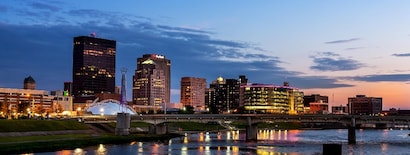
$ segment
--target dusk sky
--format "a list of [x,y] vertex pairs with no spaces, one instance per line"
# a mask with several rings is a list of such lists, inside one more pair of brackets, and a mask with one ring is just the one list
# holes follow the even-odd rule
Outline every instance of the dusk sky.
[[329,96],[329,105],[346,105],[348,97],[353,97],[358,94],[383,98],[383,109],[395,108],[410,109],[410,1],[406,0],[389,1],[385,0],[346,0],[340,1],[318,0],[307,1],[297,0],[261,0],[257,1],[237,0],[217,0],[195,1],[190,0],[150,1],[72,0],[68,1],[48,0],[41,1],[31,0],[0,0],[0,67],[1,71],[0,87],[15,88],[22,88],[24,78],[30,75],[36,80],[37,89],[48,90],[62,90],[64,81],[72,81],[72,63],[73,37],[85,35],[95,32],[97,37],[117,41],[116,86],[121,84],[121,68],[127,68],[127,98],[131,100],[132,76],[136,67],[136,60],[144,54],[160,54],[171,60],[171,102],[179,102],[180,81],[183,76],[207,78],[208,85],[219,76],[237,79],[239,75],[246,75],[250,82],[267,84],[282,85],[284,81],[289,81],[291,86],[299,88],[305,95],[318,94]]

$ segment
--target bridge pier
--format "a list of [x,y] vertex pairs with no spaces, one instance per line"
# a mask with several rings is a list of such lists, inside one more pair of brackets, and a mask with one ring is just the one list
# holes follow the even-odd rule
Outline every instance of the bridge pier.
[[356,144],[356,132],[355,125],[356,127],[355,119],[353,116],[351,119],[350,125],[348,125],[348,144]]
[[252,117],[247,117],[248,125],[246,128],[246,141],[248,142],[252,142],[257,141],[257,135],[258,133],[257,124],[253,124],[251,118]]
[[149,133],[152,134],[160,135],[163,134],[167,134],[168,132],[168,125],[164,124],[153,124],[155,125],[151,125],[149,128]]
[[117,113],[117,121],[115,131],[115,135],[121,135],[119,136],[125,135],[129,135],[130,127],[131,117],[129,113]]
[[258,132],[257,125],[249,125],[251,126],[247,126],[246,129],[246,141],[248,142],[252,142],[257,141],[257,134]]

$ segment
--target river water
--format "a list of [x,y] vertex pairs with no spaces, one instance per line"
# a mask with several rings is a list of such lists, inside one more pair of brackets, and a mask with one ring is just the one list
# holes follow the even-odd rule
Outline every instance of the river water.
[[172,139],[166,142],[133,142],[128,144],[116,145],[102,145],[84,148],[78,148],[74,150],[63,150],[54,152],[38,153],[33,153],[36,155],[49,155],[53,154],[62,155],[133,155],[223,155],[245,155],[249,154],[272,155],[317,155],[322,154],[323,144],[342,144],[342,153],[348,155],[410,155],[410,130],[369,130],[356,130],[357,145],[347,145],[347,129],[336,129],[334,130],[258,130],[258,142],[245,142],[245,131],[239,131],[203,132],[192,134],[184,134],[185,136]]

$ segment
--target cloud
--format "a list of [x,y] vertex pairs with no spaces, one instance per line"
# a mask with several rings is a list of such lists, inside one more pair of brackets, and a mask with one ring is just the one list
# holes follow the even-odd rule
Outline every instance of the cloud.
[[[20,87],[21,80],[30,75],[36,78],[38,89],[53,90],[62,89],[63,82],[71,80],[72,56],[72,38],[81,35],[87,35],[92,32],[97,32],[97,37],[117,40],[117,68],[125,67],[133,71],[136,67],[136,59],[147,53],[156,53],[165,55],[172,63],[171,89],[179,89],[179,78],[187,75],[212,79],[221,74],[230,77],[235,77],[241,74],[247,74],[263,72],[268,72],[266,77],[255,76],[253,80],[263,82],[263,80],[272,81],[275,75],[294,74],[277,65],[282,62],[276,57],[258,53],[261,48],[244,42],[218,39],[213,38],[214,32],[203,30],[193,29],[171,26],[159,25],[141,18],[133,18],[117,24],[101,24],[109,18],[120,17],[124,15],[94,10],[66,11],[66,16],[62,22],[49,25],[16,23],[4,23],[0,25],[0,40],[3,44],[0,54],[0,67],[3,71],[7,71],[11,76],[0,76],[1,85],[8,87]],[[86,17],[93,17],[80,22],[70,17],[77,17],[81,14]],[[32,18],[37,21],[41,16],[30,15],[25,14],[18,15]],[[132,80],[133,72],[127,72],[128,81]],[[258,71],[245,70],[250,66]],[[55,14],[50,14],[50,18],[57,18]],[[120,78],[116,78],[116,83],[120,83]],[[130,83],[126,89],[131,90]]]
[[[51,24],[32,24],[31,21],[42,21],[43,15],[17,14],[23,19],[30,18],[26,21],[15,23],[0,23],[0,41],[2,45],[0,52],[0,69],[11,76],[0,76],[0,85],[13,88],[21,88],[23,79],[30,75],[36,80],[38,89],[51,90],[62,90],[63,82],[71,80],[72,64],[72,40],[74,36],[87,35],[95,31],[98,37],[117,40],[116,68],[126,68],[130,71],[126,73],[127,81],[131,81],[136,67],[136,59],[144,54],[155,53],[164,55],[171,60],[171,83],[172,93],[175,100],[179,100],[180,77],[189,76],[206,78],[209,83],[220,75],[226,78],[233,78],[237,79],[239,75],[246,75],[251,82],[258,83],[282,83],[288,77],[293,77],[290,82],[302,88],[334,88],[351,86],[344,84],[339,84],[337,80],[325,77],[298,77],[301,73],[287,70],[281,66],[282,61],[279,57],[268,55],[266,50],[252,43],[214,38],[216,33],[212,31],[167,25],[160,25],[146,17],[132,16],[117,12],[108,12],[90,9],[60,10],[60,14],[48,14],[48,19],[54,22],[53,18],[62,20]],[[321,57],[341,57],[331,52],[323,52]],[[127,96],[131,98],[132,83],[128,82],[127,87]],[[121,72],[117,69],[116,83],[120,84]],[[47,12],[42,9],[38,11],[29,10],[34,13]]]
[[346,79],[349,79],[358,81],[375,82],[406,82],[410,81],[410,74],[388,74],[384,75],[372,75],[360,76],[350,77],[346,77]]
[[288,77],[287,79],[293,82],[290,82],[290,85],[305,89],[311,89],[330,88],[334,88],[349,87],[353,87],[354,85],[349,84],[345,84],[341,83],[336,79],[323,76],[300,76],[296,77]]
[[67,13],[68,15],[82,17],[99,18],[103,18],[115,16],[116,13],[112,12],[103,11],[92,9],[78,9],[74,10],[69,10]]
[[341,40],[337,40],[326,42],[324,43],[326,44],[331,44],[346,43],[360,40],[360,38],[352,38],[350,39]]
[[353,50],[364,49],[366,47],[353,47],[349,48],[344,49],[346,50]]
[[214,33],[202,30],[188,28],[178,27],[173,27],[165,25],[158,25],[157,27],[160,29],[162,29],[166,31],[173,31],[184,32],[199,33],[212,34]]
[[323,52],[311,57],[313,60],[314,65],[313,65],[309,68],[311,69],[321,71],[342,71],[355,70],[360,68],[364,66],[364,65],[357,61],[352,59],[346,58],[344,58],[337,54],[332,52]]
[[392,54],[392,56],[401,57],[410,57],[410,53],[400,53],[402,54],[395,53],[397,54]]
[[34,2],[30,3],[29,5],[32,7],[36,9],[46,10],[49,11],[56,12],[61,10],[61,8],[57,6],[53,5],[50,5],[50,3]]

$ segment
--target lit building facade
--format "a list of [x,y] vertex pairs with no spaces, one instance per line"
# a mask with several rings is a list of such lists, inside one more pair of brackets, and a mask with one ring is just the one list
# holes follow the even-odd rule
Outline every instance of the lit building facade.
[[205,78],[189,77],[183,77],[181,78],[180,97],[180,102],[185,106],[193,106],[195,111],[205,111],[205,93],[207,84]]
[[68,91],[63,91],[60,90],[56,91],[51,91],[50,94],[53,98],[53,112],[58,113],[66,112],[70,112],[74,110],[73,107],[73,97],[69,95]]
[[[328,113],[328,96],[322,96],[319,94],[310,94],[312,95],[307,95],[303,97],[304,106],[305,110],[305,113],[309,113],[314,114],[318,113],[319,114]],[[314,107],[311,107],[312,106]]]
[[310,102],[310,106],[309,106],[310,108],[309,113],[312,114],[328,114],[329,112],[329,107],[328,103],[318,102]]
[[299,91],[299,89],[291,87],[286,82],[284,86],[278,86],[266,84],[252,84],[248,83],[248,84],[240,86],[241,102],[241,106],[243,106],[246,113],[263,113],[286,114],[296,114],[304,112],[303,97],[303,92]]
[[148,108],[151,106],[156,109],[162,107],[165,102],[165,104],[170,103],[170,79],[171,75],[170,71],[171,61],[165,58],[165,56],[156,54],[144,54],[142,57],[137,59],[137,67],[134,74],[133,79],[133,85],[132,94],[133,104],[143,106],[147,106],[144,108]]
[[97,38],[93,35],[94,36],[83,36],[75,37],[73,43],[73,58],[72,93],[75,97],[88,96],[92,96],[96,93],[114,93],[115,89],[115,77],[116,69],[115,71],[116,63],[116,41],[99,38]]
[[40,90],[25,89],[7,88],[0,88],[0,115],[4,117],[6,116],[8,117],[13,116],[17,117],[19,114],[20,116],[24,115],[28,116],[35,113],[38,114],[50,113],[53,112],[53,96],[50,96],[48,91]]
[[380,97],[367,97],[364,95],[356,95],[356,97],[349,97],[347,106],[349,111],[349,114],[355,115],[364,114],[378,114],[382,112],[382,98]]
[[348,110],[346,106],[341,105],[339,106],[332,106],[331,112],[333,113],[331,114],[348,114]]

